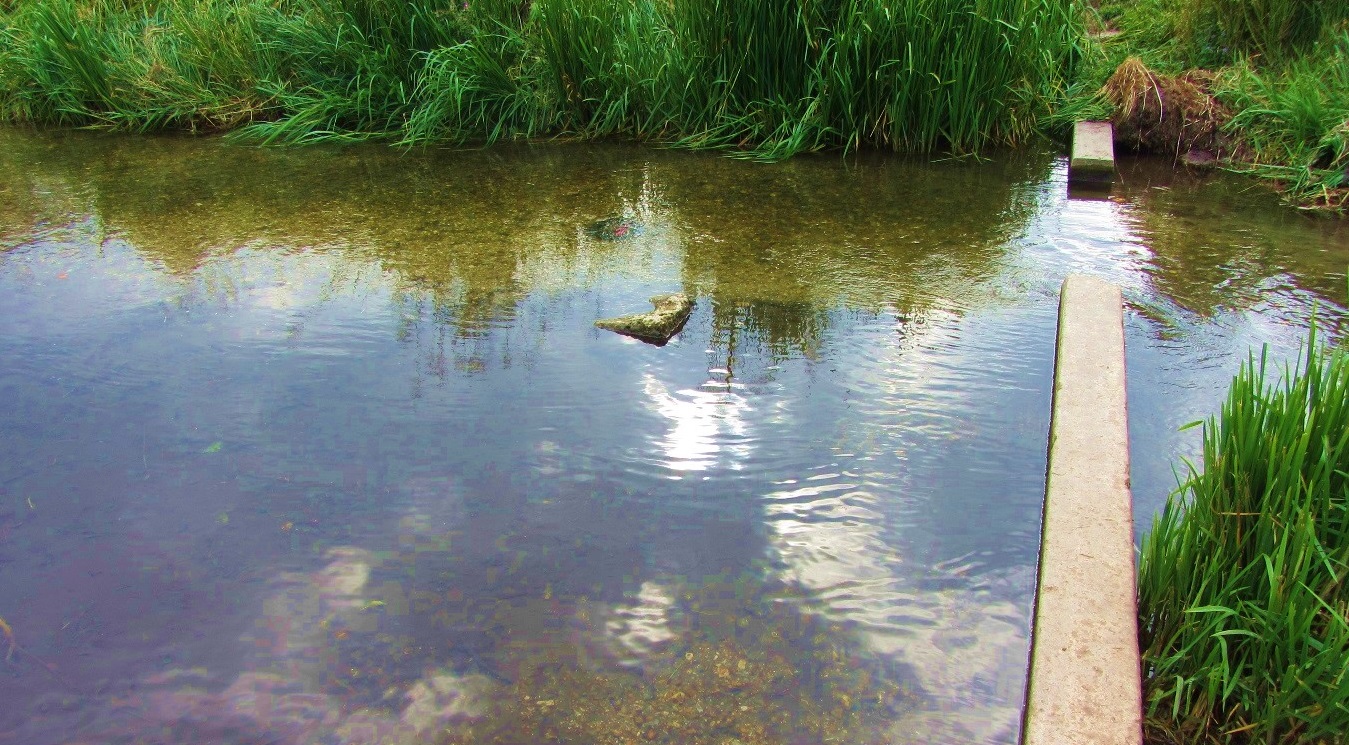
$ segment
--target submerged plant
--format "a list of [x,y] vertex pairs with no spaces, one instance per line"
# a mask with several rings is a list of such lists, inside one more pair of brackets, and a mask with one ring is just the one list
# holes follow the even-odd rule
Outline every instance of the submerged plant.
[[[885,671],[866,658],[849,632],[786,603],[769,601],[751,578],[739,578],[736,583],[746,595],[718,596],[726,585],[684,589],[683,602],[697,620],[677,635],[677,646],[650,659],[642,669],[623,668],[600,658],[578,655],[573,647],[518,650],[509,680],[486,705],[483,717],[442,735],[440,745],[543,743],[584,743],[606,745],[655,742],[688,745],[779,745],[790,742],[865,743],[882,741],[886,726],[921,703],[920,693],[909,684],[887,678]],[[583,624],[598,607],[584,600],[576,610]]]
[[1234,381],[1219,416],[1204,426],[1203,472],[1194,467],[1143,541],[1139,575],[1140,630],[1149,725],[1160,740],[1179,742],[1339,743],[1349,731],[1349,510],[1349,356],[1342,350],[1323,350],[1313,334],[1300,366],[1283,370],[1282,381],[1272,385],[1266,355],[1247,361]]
[[3,635],[4,639],[7,644],[7,650],[4,658],[5,662],[9,662],[13,660],[17,647],[17,643],[12,629],[4,619],[0,616],[0,635]]

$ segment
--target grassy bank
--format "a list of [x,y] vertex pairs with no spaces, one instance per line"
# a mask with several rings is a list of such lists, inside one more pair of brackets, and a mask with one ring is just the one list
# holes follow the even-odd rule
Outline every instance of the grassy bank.
[[1264,358],[1243,366],[1218,417],[1204,426],[1204,471],[1193,470],[1144,539],[1139,574],[1140,625],[1150,742],[1157,743],[1343,743],[1349,735],[1349,518],[1349,354],[1319,349],[1313,336],[1306,357],[1276,385]]
[[0,7],[0,116],[7,120],[66,125],[98,125],[134,130],[232,130],[240,137],[265,143],[374,138],[397,142],[471,142],[559,135],[636,138],[693,147],[729,148],[774,158],[812,149],[873,147],[909,151],[969,151],[1026,140],[1070,81],[1083,37],[1081,15],[1073,0],[807,0],[413,0],[7,0]]
[[1343,213],[1349,205],[1349,3],[1339,0],[1102,0],[1097,28],[1111,32],[1087,53],[1070,98],[1054,115],[1061,123],[1077,116],[1112,117],[1123,140],[1142,150],[1166,153],[1181,159],[1191,152],[1215,156],[1226,166],[1271,180],[1294,204],[1306,208]]
[[[630,138],[688,147],[719,148],[771,159],[817,149],[881,148],[907,152],[969,152],[1025,142],[1037,133],[1065,134],[1073,119],[1112,117],[1125,144],[1182,158],[1190,150],[1274,181],[1298,206],[1343,213],[1349,205],[1349,3],[1342,0],[1103,0],[1096,10],[1084,0],[302,0],[0,0],[0,120],[64,126],[98,126],[137,131],[229,131],[234,138],[266,143],[375,139],[399,143],[472,143],[557,136]],[[1120,32],[1096,41],[1087,29]]]

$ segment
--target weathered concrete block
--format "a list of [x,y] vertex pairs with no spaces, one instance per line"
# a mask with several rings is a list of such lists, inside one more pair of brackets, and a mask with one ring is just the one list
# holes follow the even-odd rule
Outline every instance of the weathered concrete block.
[[1115,179],[1115,164],[1113,144],[1113,125],[1108,122],[1097,122],[1083,121],[1075,123],[1069,169],[1069,182],[1080,183],[1109,184]]
[[1142,709],[1127,424],[1122,304],[1119,288],[1097,278],[1072,275],[1064,283],[1061,298],[1045,505],[1024,739],[1025,745],[1140,745],[1142,741]]

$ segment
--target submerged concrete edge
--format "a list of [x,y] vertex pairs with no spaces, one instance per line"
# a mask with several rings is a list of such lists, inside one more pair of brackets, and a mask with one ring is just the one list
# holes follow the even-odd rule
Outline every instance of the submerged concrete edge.
[[1061,296],[1042,538],[1023,741],[1027,745],[1140,745],[1142,741],[1142,704],[1137,626],[1136,585],[1129,472],[1122,300],[1119,288],[1098,278],[1072,275],[1064,281]]

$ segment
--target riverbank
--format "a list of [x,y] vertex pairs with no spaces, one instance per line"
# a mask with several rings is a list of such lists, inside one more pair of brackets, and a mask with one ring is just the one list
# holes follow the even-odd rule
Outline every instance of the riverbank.
[[[874,148],[905,152],[971,154],[993,147],[1018,146],[1039,135],[1063,136],[1077,118],[1112,118],[1123,145],[1198,166],[1222,166],[1264,177],[1298,207],[1343,214],[1349,197],[1349,12],[1325,3],[1281,6],[1286,0],[1107,0],[1096,9],[1071,0],[917,0],[900,4],[855,0],[787,7],[772,0],[693,0],[672,4],[650,0],[621,4],[598,0],[374,0],[160,0],[9,0],[0,4],[0,120],[59,126],[92,126],[137,131],[229,132],[235,139],[264,144],[375,139],[405,145],[567,137],[632,139],[682,147],[720,149],[762,159],[779,159],[809,150]],[[1281,19],[1274,32],[1232,19]]]
[[1299,365],[1279,370],[1262,355],[1242,367],[1219,414],[1204,425],[1203,472],[1194,467],[1142,543],[1139,576],[1140,634],[1149,743],[1342,743],[1349,728],[1349,690],[1344,684],[1349,627],[1344,611],[1349,602],[1343,571],[1349,562],[1349,525],[1345,509],[1349,486],[1349,359],[1342,350],[1321,348],[1314,330]]
[[1273,184],[1288,202],[1303,209],[1341,214],[1349,207],[1349,5],[1326,2],[1295,3],[1288,0],[1104,0],[1094,23],[1093,43],[1087,52],[1067,101],[1052,115],[1062,129],[1080,118],[1111,118],[1121,144],[1143,151],[1169,155],[1189,167],[1225,167],[1259,177]]

